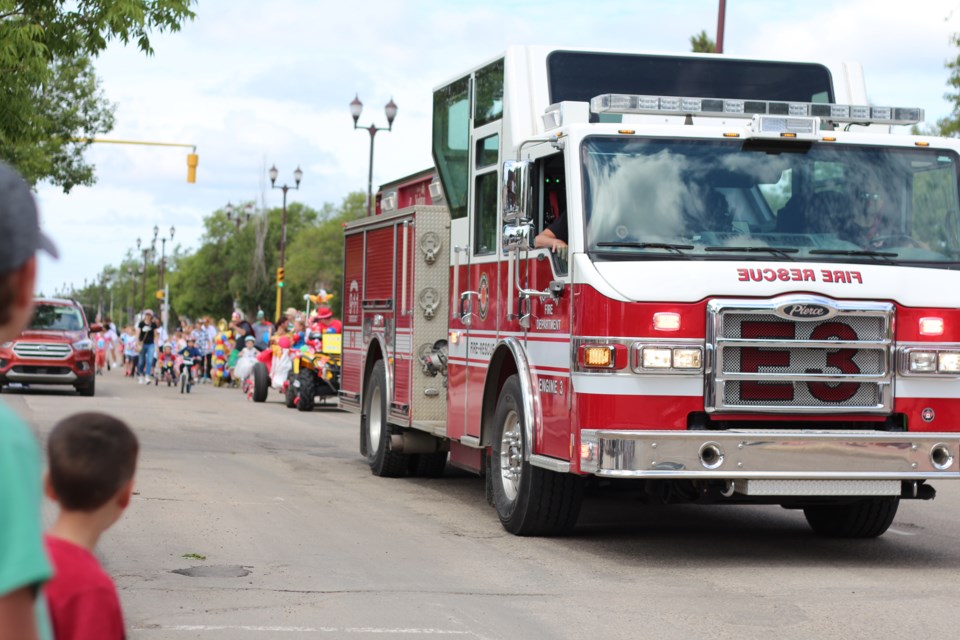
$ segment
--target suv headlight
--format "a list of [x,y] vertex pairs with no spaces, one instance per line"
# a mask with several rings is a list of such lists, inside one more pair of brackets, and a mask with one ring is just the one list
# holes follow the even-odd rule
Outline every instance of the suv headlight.
[[1,344],[0,343],[0,348],[5,349],[10,349],[14,345],[14,341],[8,341]]
[[93,346],[92,340],[88,339],[82,339],[72,344],[74,350],[79,351],[88,351],[92,350]]

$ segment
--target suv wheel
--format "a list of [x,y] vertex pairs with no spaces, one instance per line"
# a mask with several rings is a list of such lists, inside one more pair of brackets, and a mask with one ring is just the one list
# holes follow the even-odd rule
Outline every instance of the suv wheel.
[[85,385],[75,387],[79,395],[87,397],[93,397],[95,394],[95,378],[91,376],[91,379],[89,383]]

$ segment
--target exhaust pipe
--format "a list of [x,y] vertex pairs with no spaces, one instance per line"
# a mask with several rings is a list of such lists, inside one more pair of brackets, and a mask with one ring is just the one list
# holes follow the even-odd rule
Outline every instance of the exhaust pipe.
[[705,469],[712,470],[719,468],[724,462],[725,457],[722,449],[718,443],[714,442],[706,442],[700,447],[699,454],[699,458],[702,465]]
[[953,465],[954,457],[947,445],[942,443],[938,443],[931,448],[930,457],[931,462],[934,468],[941,471],[947,470]]
[[429,434],[413,431],[405,431],[402,433],[390,435],[390,448],[393,452],[406,454],[427,453],[434,453],[446,450],[446,442]]

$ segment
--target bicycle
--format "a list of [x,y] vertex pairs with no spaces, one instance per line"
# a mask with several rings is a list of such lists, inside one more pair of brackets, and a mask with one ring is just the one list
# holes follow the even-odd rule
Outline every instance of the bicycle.
[[181,395],[185,392],[189,394],[194,383],[193,369],[194,365],[194,359],[191,357],[184,357],[180,366],[179,383]]

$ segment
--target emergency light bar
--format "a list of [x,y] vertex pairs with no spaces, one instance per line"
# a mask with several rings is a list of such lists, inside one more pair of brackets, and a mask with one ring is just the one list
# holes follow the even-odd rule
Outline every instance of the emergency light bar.
[[590,103],[592,113],[664,115],[684,115],[712,117],[730,117],[751,118],[755,115],[798,117],[816,117],[836,123],[911,125],[924,121],[924,110],[919,108],[875,107],[864,105],[851,105],[754,100],[656,96],[621,94],[603,94],[593,98]]

